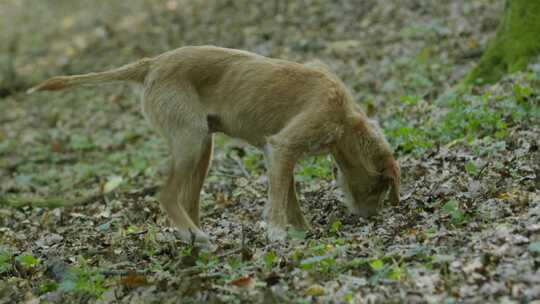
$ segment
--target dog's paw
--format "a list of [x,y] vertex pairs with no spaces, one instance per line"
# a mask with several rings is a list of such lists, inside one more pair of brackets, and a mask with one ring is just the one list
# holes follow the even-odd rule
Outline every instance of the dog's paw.
[[287,230],[282,227],[277,225],[269,224],[267,227],[267,236],[270,241],[282,241],[286,239],[287,235]]
[[189,243],[193,243],[198,246],[208,248],[210,247],[210,239],[208,235],[203,232],[199,229],[188,229],[190,230],[183,229],[179,229],[179,233],[182,240]]

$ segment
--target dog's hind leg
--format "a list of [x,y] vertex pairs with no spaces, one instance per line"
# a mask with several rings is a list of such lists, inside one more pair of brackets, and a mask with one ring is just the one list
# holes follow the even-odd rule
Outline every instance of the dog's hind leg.
[[166,139],[172,154],[171,165],[169,172],[169,177],[159,195],[159,201],[173,223],[180,231],[182,238],[188,241],[195,237],[196,242],[207,243],[209,238],[199,229],[199,197],[203,182],[207,172],[212,152],[212,136],[209,132],[206,117],[200,107],[197,94],[188,86],[183,87],[162,85],[159,82],[146,90],[143,103],[143,110],[148,120]]
[[202,186],[207,173],[212,151],[212,138],[210,134],[203,135],[203,134],[198,135],[194,132],[182,132],[192,134],[184,134],[182,138],[178,138],[172,146],[173,161],[174,165],[171,169],[171,175],[160,195],[160,201],[171,219],[179,229],[182,237],[187,240],[190,240],[194,234],[198,242],[207,242],[207,236],[199,229],[199,197]]
[[208,241],[208,237],[199,229],[183,206],[179,202],[179,184],[183,179],[179,171],[179,166],[176,166],[176,162],[175,163],[170,170],[169,176],[165,184],[160,191],[158,197],[162,207],[163,208],[174,225],[179,229],[181,237],[186,241],[190,241],[194,235],[196,243],[205,243]]
[[185,209],[193,222],[196,226],[200,227],[199,220],[199,203],[200,193],[205,179],[207,175],[212,156],[213,140],[213,136],[209,133],[202,141],[201,154],[191,177],[191,180],[186,182],[191,183],[189,189],[185,193],[185,197],[179,197],[179,202]]

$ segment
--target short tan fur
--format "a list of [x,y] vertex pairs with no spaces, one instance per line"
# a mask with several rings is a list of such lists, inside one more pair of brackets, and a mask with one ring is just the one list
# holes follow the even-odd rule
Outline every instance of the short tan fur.
[[363,216],[371,216],[377,212],[388,189],[392,201],[399,202],[400,170],[389,146],[382,133],[355,103],[342,82],[321,63],[303,64],[269,58],[245,51],[208,46],[189,46],[167,52],[153,58],[147,58],[106,72],[72,76],[59,76],[46,81],[28,91],[60,90],[72,86],[116,82],[133,82],[143,86],[142,109],[145,117],[156,131],[164,137],[171,151],[172,159],[169,177],[158,197],[165,211],[187,241],[194,233],[198,242],[207,243],[209,238],[199,227],[199,196],[212,156],[212,134],[219,131],[263,149],[268,169],[269,197],[265,213],[268,224],[268,234],[271,240],[285,239],[287,226],[306,230],[309,226],[302,214],[295,191],[293,171],[296,163],[303,156],[331,152],[339,168],[339,181],[349,208],[353,213]]

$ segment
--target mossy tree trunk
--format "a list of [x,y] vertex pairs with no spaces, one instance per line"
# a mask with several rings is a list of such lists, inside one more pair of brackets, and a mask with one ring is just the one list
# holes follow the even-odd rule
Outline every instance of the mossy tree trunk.
[[525,68],[529,61],[540,54],[540,0],[506,0],[504,15],[497,29],[496,35],[489,44],[478,65],[470,71],[468,75],[464,78],[463,84],[467,86],[478,84],[495,82],[501,78],[504,74],[515,72]]

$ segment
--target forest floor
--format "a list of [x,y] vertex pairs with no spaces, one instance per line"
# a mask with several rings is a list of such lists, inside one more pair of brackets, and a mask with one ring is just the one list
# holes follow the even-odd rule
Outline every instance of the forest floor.
[[[128,303],[229,302],[454,303],[540,303],[540,61],[496,83],[458,94],[450,90],[478,58],[494,32],[503,8],[503,0],[307,1],[242,0],[234,1],[141,0],[119,1],[53,1],[3,0],[0,4],[0,42],[0,71],[0,303]],[[334,179],[330,157],[304,159],[295,172],[302,209],[313,226],[307,233],[290,230],[287,242],[268,242],[261,213],[266,200],[267,185],[261,152],[238,141],[218,135],[212,166],[201,196],[202,227],[212,238],[213,249],[201,249],[181,241],[153,196],[163,177],[159,169],[168,159],[163,140],[150,130],[140,113],[137,95],[125,86],[108,86],[26,96],[24,89],[52,75],[82,73],[110,68],[184,45],[209,44],[244,49],[270,56],[302,62],[317,58],[327,63],[345,82],[368,114],[379,122],[399,158],[403,183],[400,205],[386,205],[378,216],[367,221],[348,214]]]

